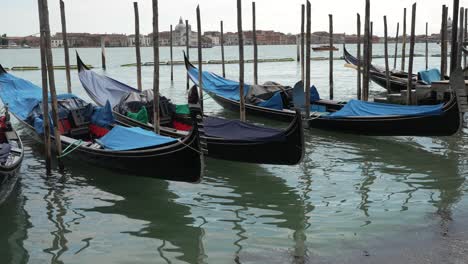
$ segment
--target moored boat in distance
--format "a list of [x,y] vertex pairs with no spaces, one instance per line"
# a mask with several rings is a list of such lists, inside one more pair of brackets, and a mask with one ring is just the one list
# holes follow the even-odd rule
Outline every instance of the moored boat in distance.
[[312,50],[315,51],[330,51],[330,50],[334,51],[338,51],[339,49],[337,47],[328,45],[323,45],[316,47],[312,47]]

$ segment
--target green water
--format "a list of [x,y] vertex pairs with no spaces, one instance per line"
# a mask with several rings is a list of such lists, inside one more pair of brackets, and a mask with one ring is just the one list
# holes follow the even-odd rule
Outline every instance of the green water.
[[[440,250],[456,261],[460,255],[445,252],[448,247],[441,243],[455,237],[460,241],[467,241],[466,228],[468,196],[465,178],[468,174],[467,150],[468,136],[463,132],[451,137],[367,137],[311,130],[305,132],[306,154],[303,163],[297,166],[273,166],[245,164],[207,159],[204,181],[196,185],[134,177],[98,168],[82,162],[67,160],[65,173],[45,177],[42,146],[31,139],[24,128],[19,128],[27,149],[20,180],[11,196],[0,208],[0,263],[303,263],[362,263],[375,263],[379,258],[394,264],[392,256],[419,255],[423,261]],[[118,67],[135,59],[133,49],[107,49],[108,75],[135,86],[135,69]],[[300,69],[295,62],[259,64],[260,81],[274,80],[291,85],[300,77]],[[335,61],[335,96],[339,101],[355,97],[355,71],[342,67],[344,61]],[[185,101],[185,75],[183,66],[174,66],[175,82],[171,85],[169,79],[169,67],[161,67],[163,93],[180,104]],[[7,67],[23,65],[39,65],[39,51],[33,50],[0,50],[0,63]],[[328,95],[328,62],[315,60],[312,64],[312,78],[324,98]],[[295,57],[296,46],[259,47],[261,58]],[[78,49],[85,63],[100,66],[100,49]],[[208,112],[218,115],[236,117],[209,100],[205,103]],[[11,73],[40,85],[40,71]],[[152,80],[152,67],[143,67],[143,86],[150,89]],[[72,72],[73,92],[86,98],[75,73]],[[219,48],[204,50],[205,59],[219,59]],[[237,65],[227,65],[228,77],[237,78]],[[58,83],[63,92],[65,71],[56,71]],[[143,61],[151,61],[151,49],[143,49]],[[56,64],[62,64],[63,52],[55,49]],[[227,47],[228,58],[236,58],[236,47]],[[206,65],[204,69],[220,72],[221,65]],[[416,70],[424,65],[424,58],[416,58]],[[382,89],[374,85],[371,89],[373,95],[382,93]],[[430,58],[430,64],[437,68],[440,58]],[[382,54],[382,45],[375,45],[374,54]],[[167,59],[169,50],[162,48],[162,61]],[[252,65],[247,65],[247,80],[251,79]],[[275,124],[262,119],[251,119],[258,123]],[[438,46],[431,44],[431,53],[438,53]],[[417,53],[423,53],[423,45],[417,45]],[[176,50],[177,59],[181,59],[180,51]],[[383,64],[380,58],[375,64]]]

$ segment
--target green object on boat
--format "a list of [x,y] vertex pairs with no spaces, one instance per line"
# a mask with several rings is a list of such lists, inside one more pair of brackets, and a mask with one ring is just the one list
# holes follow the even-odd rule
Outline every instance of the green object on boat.
[[176,114],[184,115],[188,115],[190,114],[190,110],[188,104],[183,104],[185,105],[176,105]]
[[149,120],[148,118],[148,114],[147,110],[145,106],[142,106],[140,110],[136,113],[135,113],[128,111],[126,115],[132,119],[138,121],[142,123],[147,124]]

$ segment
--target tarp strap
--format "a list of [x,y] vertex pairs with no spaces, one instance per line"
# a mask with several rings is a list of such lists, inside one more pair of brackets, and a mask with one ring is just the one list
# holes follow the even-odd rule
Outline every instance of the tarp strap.
[[[72,144],[69,145],[63,150],[62,155],[58,156],[59,159],[64,157],[71,153],[75,150],[82,145],[83,141],[82,139],[74,141]],[[72,148],[71,147],[76,144],[76,146]]]

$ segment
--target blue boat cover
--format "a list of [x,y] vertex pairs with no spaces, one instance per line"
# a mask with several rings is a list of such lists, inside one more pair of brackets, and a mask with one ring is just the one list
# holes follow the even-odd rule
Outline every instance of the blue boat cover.
[[108,100],[110,103],[111,107],[113,107],[119,103],[122,97],[126,95],[131,92],[135,92],[139,93],[139,91],[125,84],[106,76],[100,75],[90,70],[83,70],[79,72],[79,78],[83,86],[90,96],[95,101],[100,105],[105,105]]
[[[0,97],[4,104],[8,104],[9,110],[21,119],[26,120],[35,107],[42,102],[42,89],[34,84],[28,81],[14,76],[8,73],[0,74]],[[66,99],[75,98],[76,96],[72,94],[61,94],[57,95],[57,99]],[[49,93],[49,103],[51,101]]]
[[100,107],[96,107],[91,117],[91,123],[95,124],[102,127],[108,127],[115,122],[112,109],[108,100],[105,105],[106,106]]
[[157,146],[177,141],[176,139],[159,135],[151,131],[148,131],[138,127],[125,127],[117,125],[113,128],[104,136],[97,140],[96,141],[106,149],[114,150],[119,151],[132,150],[144,148]]
[[[294,106],[301,109],[305,108],[305,95],[303,83],[304,82],[301,81],[297,82],[293,89],[293,98]],[[320,100],[320,96],[317,89],[316,89],[315,85],[312,85],[310,89],[310,102],[312,103],[316,101]]]
[[283,110],[283,102],[281,94],[281,92],[276,92],[271,98],[266,101],[259,103],[256,105],[263,107],[272,109]]
[[414,106],[410,106],[390,104],[379,103],[371,102],[366,102],[358,100],[352,99],[348,103],[344,105],[342,109],[327,116],[327,118],[359,117],[384,116],[409,116],[438,115],[442,114],[443,110],[443,104],[434,105]]
[[282,141],[287,139],[283,131],[277,129],[262,127],[247,123],[236,120],[230,120],[214,117],[205,117],[203,122],[206,136],[221,138],[232,140],[251,141],[260,141],[264,142],[269,141]]
[[431,70],[427,70],[418,72],[419,79],[428,85],[435,81],[439,81],[440,79],[441,74],[439,70],[437,69],[429,69]]
[[[239,101],[240,99],[239,82],[234,81],[226,79],[220,76],[210,72],[203,71],[202,75],[203,81],[203,90],[229,99]],[[197,85],[199,84],[198,77],[199,70],[194,67],[189,67],[188,74],[191,80]],[[247,95],[250,89],[250,85],[244,84],[244,96]]]

